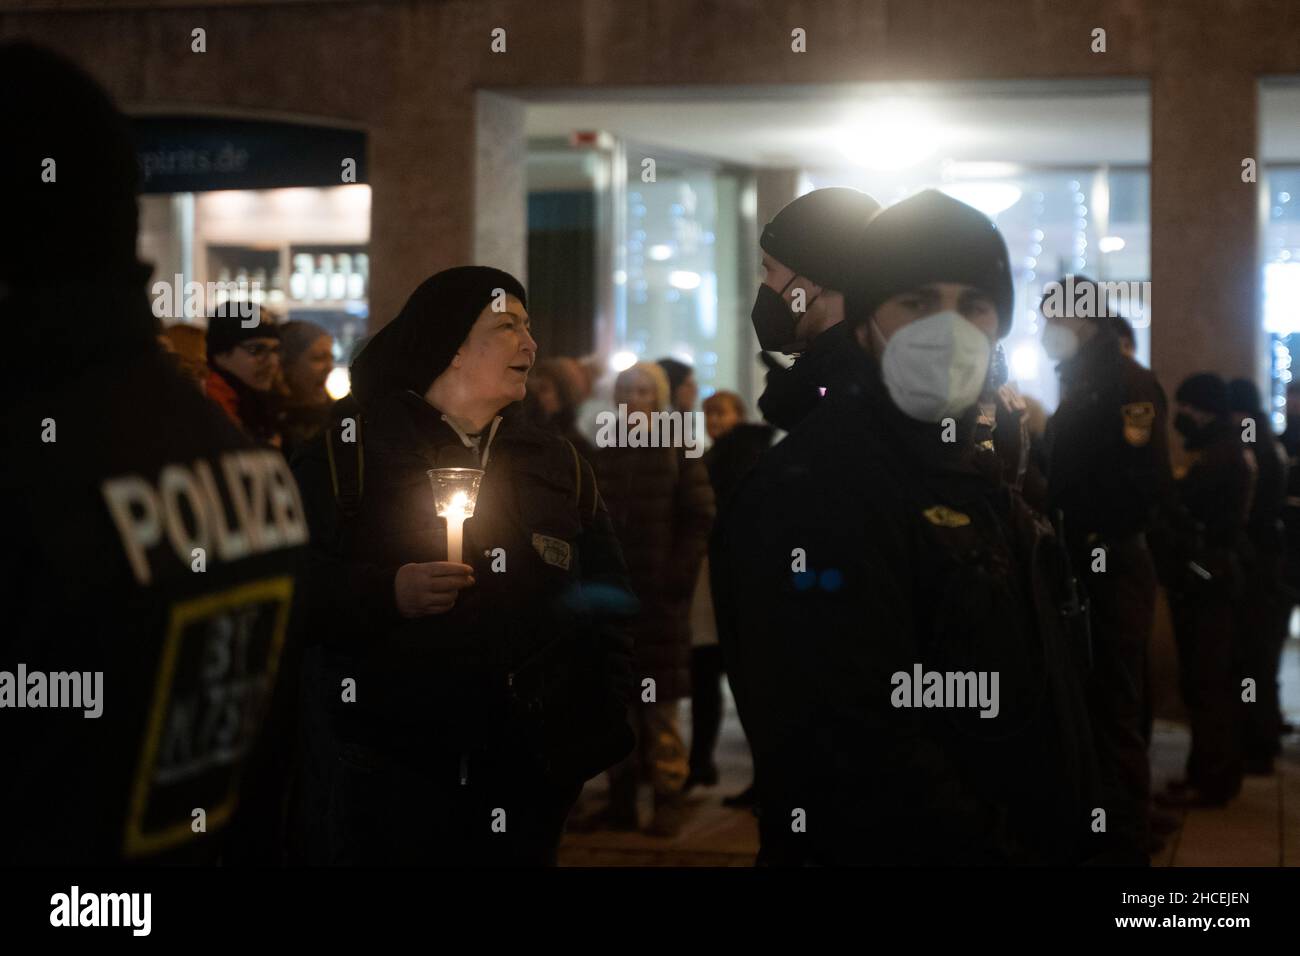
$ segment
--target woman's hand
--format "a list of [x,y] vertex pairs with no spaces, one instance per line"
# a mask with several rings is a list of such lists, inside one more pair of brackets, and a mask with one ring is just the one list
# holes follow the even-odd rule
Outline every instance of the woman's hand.
[[409,619],[444,613],[450,610],[454,605],[459,591],[474,584],[473,568],[467,564],[442,561],[420,563],[408,563],[399,568],[395,576],[394,585],[397,609],[402,616]]

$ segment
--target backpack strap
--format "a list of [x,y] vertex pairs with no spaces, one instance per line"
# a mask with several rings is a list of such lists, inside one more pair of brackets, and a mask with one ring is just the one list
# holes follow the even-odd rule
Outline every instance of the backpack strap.
[[[337,505],[346,519],[354,517],[359,513],[364,489],[364,456],[362,436],[362,419],[360,414],[334,422],[325,432],[325,441],[334,495]],[[344,423],[350,420],[354,423],[353,442],[343,442]]]
[[595,515],[599,498],[595,477],[590,464],[583,459],[572,442],[564,440],[570,449],[574,460],[575,474],[575,503],[584,519],[584,521]]

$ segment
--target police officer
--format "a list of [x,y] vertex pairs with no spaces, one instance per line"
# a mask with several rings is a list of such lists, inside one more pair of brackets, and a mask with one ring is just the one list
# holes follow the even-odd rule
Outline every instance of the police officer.
[[1246,773],[1272,774],[1274,757],[1280,752],[1281,718],[1278,678],[1282,648],[1288,631],[1291,604],[1282,591],[1285,538],[1282,519],[1288,476],[1288,463],[1283,445],[1275,438],[1257,386],[1249,379],[1235,379],[1227,385],[1232,424],[1238,428],[1243,446],[1256,465],[1257,478],[1247,528],[1243,558],[1244,583],[1236,617],[1240,628],[1241,656],[1245,675],[1255,680],[1259,696],[1243,707],[1243,765]]
[[1178,649],[1181,689],[1191,726],[1191,748],[1184,777],[1156,799],[1165,806],[1223,806],[1239,792],[1243,768],[1240,736],[1241,644],[1233,609],[1242,585],[1241,557],[1255,480],[1255,467],[1242,445],[1239,428],[1229,417],[1227,386],[1213,373],[1200,373],[1187,378],[1177,389],[1174,424],[1193,460],[1185,475],[1178,480],[1175,549],[1168,589]]
[[[790,202],[766,225],[761,236],[762,279],[751,315],[768,370],[766,389],[758,402],[763,418],[782,429],[790,431],[815,407],[824,389],[832,386],[847,329],[843,326],[845,290],[860,263],[852,260],[855,244],[880,206],[872,197],[851,188],[835,187],[814,190]],[[769,351],[800,356],[786,369],[770,357]]]
[[[993,343],[1010,330],[1013,294],[1005,244],[993,223],[976,209],[929,190],[885,210],[868,228],[857,254],[873,268],[849,294],[849,376],[796,430],[768,453],[739,489],[722,537],[730,558],[728,583],[740,617],[738,656],[744,693],[736,694],[755,752],[763,861],[775,864],[1070,862],[1088,854],[1090,744],[1072,649],[1061,628],[1064,583],[1049,533],[1011,489],[974,462],[976,402],[985,384]],[[982,715],[974,682],[955,687],[963,679],[986,682]]]
[[[338,864],[553,864],[562,828],[584,782],[627,756],[634,743],[627,710],[632,690],[631,644],[618,622],[635,611],[622,556],[589,465],[566,440],[527,421],[520,404],[536,353],[523,287],[504,271],[462,266],[438,273],[419,285],[398,316],[375,335],[353,363],[350,411],[294,461],[312,530],[312,664],[319,701],[329,716],[330,743],[313,751],[334,756],[334,767],[312,779],[324,791],[305,811],[326,814],[326,860]],[[449,560],[446,520],[438,514],[428,471],[464,467],[484,472],[472,516],[464,522],[462,559]]]
[[212,862],[224,856],[229,835],[246,810],[279,798],[266,785],[272,735],[266,719],[284,708],[291,608],[298,586],[294,562],[308,535],[297,489],[279,453],[257,449],[178,372],[156,342],[160,329],[144,289],[150,270],[135,259],[137,162],[126,121],[95,82],[68,62],[27,44],[0,46],[0,85],[26,92],[4,100],[5,128],[24,130],[0,154],[8,211],[0,261],[0,320],[6,328],[4,446],[0,458],[7,531],[0,581],[7,622],[0,635],[0,753],[5,779],[0,791],[0,862],[26,864]]
[[1084,276],[1066,276],[1047,287],[1041,306],[1044,321],[1043,344],[1050,358],[1057,361],[1063,397],[1049,427],[1048,513],[1062,516],[1073,563],[1085,581],[1091,609],[1092,665],[1086,684],[1110,838],[1137,863],[1147,859],[1150,782],[1144,703],[1148,649],[1155,611],[1157,575],[1145,536],[1157,507],[1172,488],[1166,433],[1167,401],[1153,374],[1124,354],[1108,308],[1096,283]]
[[[765,227],[760,239],[762,280],[750,315],[762,350],[760,357],[768,369],[765,389],[757,404],[764,420],[789,432],[816,408],[823,394],[840,379],[840,366],[850,351],[846,348],[849,329],[844,323],[844,291],[861,264],[854,258],[855,246],[880,206],[872,197],[852,188],[834,187],[814,190],[786,204]],[[710,543],[709,572],[720,646],[727,666],[737,630],[730,594],[718,584],[727,557]],[[732,462],[733,479],[738,479],[763,452],[762,434],[754,430],[744,459]],[[724,800],[729,806],[749,806],[755,802],[754,786]],[[783,366],[770,355],[773,351],[798,356],[792,366]]]

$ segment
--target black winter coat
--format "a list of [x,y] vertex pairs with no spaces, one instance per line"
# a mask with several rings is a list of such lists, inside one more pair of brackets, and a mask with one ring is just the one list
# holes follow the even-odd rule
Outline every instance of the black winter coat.
[[[326,442],[339,437],[332,432],[309,445],[294,463],[312,529],[312,636],[324,643],[324,692],[339,737],[417,764],[446,754],[529,753],[551,777],[562,783],[591,778],[626,755],[633,743],[625,709],[632,690],[629,641],[618,621],[634,612],[623,560],[589,467],[565,441],[523,421],[511,410],[483,436],[486,463],[421,395],[393,393],[368,407],[361,428],[364,485],[358,515],[345,519],[336,504]],[[438,467],[485,467],[475,515],[464,523],[464,561],[474,566],[477,584],[461,592],[451,612],[410,620],[400,617],[394,599],[394,574],[405,563],[446,560],[446,522],[436,515],[427,470]],[[356,702],[343,703],[340,687],[345,676],[356,679]]]
[[[1046,529],[1014,493],[971,465],[972,446],[945,445],[937,427],[908,420],[890,401],[873,364],[863,358],[854,381],[835,391],[791,435],[764,456],[735,497],[716,539],[728,556],[724,613],[737,624],[727,663],[737,704],[753,746],[764,858],[774,863],[938,864],[1076,861],[1088,853],[1092,749],[1073,653],[1059,624],[1059,553]],[[918,663],[927,672],[998,672],[1000,705],[996,717],[983,719],[975,709],[919,709],[894,706],[895,674],[911,674]],[[807,570],[797,573],[798,548],[806,558]]]

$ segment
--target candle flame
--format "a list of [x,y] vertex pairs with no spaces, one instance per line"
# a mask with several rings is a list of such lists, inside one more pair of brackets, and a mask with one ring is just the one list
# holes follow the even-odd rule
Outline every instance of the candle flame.
[[463,491],[457,491],[453,495],[447,506],[444,516],[453,517],[465,517],[468,504],[468,495]]

